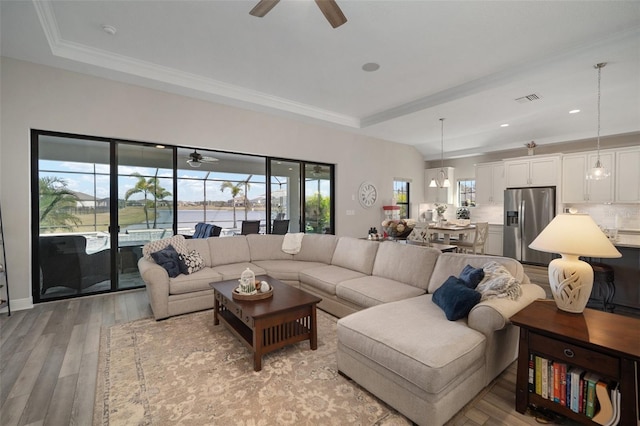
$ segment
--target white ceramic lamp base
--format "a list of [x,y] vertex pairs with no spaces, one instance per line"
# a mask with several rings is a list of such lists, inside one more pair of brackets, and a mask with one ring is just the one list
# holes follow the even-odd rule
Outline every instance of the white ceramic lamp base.
[[552,260],[548,268],[549,278],[552,294],[559,309],[569,312],[576,313],[582,313],[584,310],[590,297],[593,285],[593,269],[589,264],[583,261],[579,260],[578,256],[570,255],[562,255],[562,258]]

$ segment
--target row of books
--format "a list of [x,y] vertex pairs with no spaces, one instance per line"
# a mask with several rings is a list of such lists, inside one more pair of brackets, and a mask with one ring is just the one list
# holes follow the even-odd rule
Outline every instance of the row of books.
[[587,372],[581,368],[569,366],[565,363],[550,360],[530,353],[529,364],[529,392],[537,394],[544,398],[566,407],[577,413],[581,413],[600,425],[607,426],[617,426],[620,416],[620,395],[618,383],[609,383],[592,372]]

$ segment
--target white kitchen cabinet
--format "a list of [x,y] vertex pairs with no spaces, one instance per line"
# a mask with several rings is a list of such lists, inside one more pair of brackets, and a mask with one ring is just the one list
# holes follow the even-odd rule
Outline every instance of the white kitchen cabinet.
[[487,240],[485,246],[485,253],[490,255],[503,256],[503,225],[498,225],[490,224],[488,234]]
[[507,188],[542,186],[555,186],[559,184],[560,164],[560,156],[534,157],[532,156],[505,161],[505,184]]
[[621,203],[635,203],[640,202],[640,146],[629,149],[616,150],[616,159],[614,175],[615,185],[615,201]]
[[[614,177],[601,180],[587,180],[586,176],[589,170],[596,165],[598,156],[597,151],[573,154],[563,156],[562,161],[562,203],[599,203],[612,202],[614,197]],[[614,151],[600,151],[600,158],[601,164],[615,174],[614,167]]]
[[494,163],[484,163],[476,165],[476,173],[475,177],[476,183],[476,205],[502,204],[503,202],[505,185],[504,166],[503,162],[496,162]]
[[444,167],[444,170],[447,174],[450,184],[449,188],[428,187],[432,179],[439,180],[439,173],[442,168],[428,169],[425,170],[425,201],[428,203],[440,203],[453,204],[455,203],[456,183],[454,176],[454,168],[448,167]]

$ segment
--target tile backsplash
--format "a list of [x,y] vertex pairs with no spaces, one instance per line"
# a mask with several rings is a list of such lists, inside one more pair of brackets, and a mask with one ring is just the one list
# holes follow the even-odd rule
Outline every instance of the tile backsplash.
[[617,228],[623,230],[636,231],[640,231],[640,204],[571,204],[564,207],[572,207],[577,209],[581,213],[588,213],[594,220],[597,224],[604,228]]
[[[596,223],[604,228],[617,228],[621,230],[636,231],[640,232],[640,204],[565,204],[564,208],[574,207],[581,213],[587,213],[593,218]],[[469,208],[472,222],[488,222],[491,224],[503,224],[503,204],[498,205],[489,205],[473,207]],[[448,204],[448,208],[445,214],[445,218],[450,220],[455,219],[456,206]],[[427,208],[434,208],[434,204],[430,204]]]

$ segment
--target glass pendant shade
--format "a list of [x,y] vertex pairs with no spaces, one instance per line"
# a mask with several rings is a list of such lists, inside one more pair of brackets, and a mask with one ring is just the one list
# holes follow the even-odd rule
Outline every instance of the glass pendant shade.
[[607,179],[611,174],[610,170],[606,168],[601,164],[600,157],[600,143],[601,121],[601,70],[606,64],[606,62],[602,63],[599,63],[594,66],[598,71],[597,100],[597,160],[595,166],[589,170],[586,176],[586,180],[600,180]]
[[604,167],[598,158],[594,167],[590,169],[586,176],[587,180],[602,180],[608,178],[611,174],[610,170]]
[[446,172],[443,167],[444,145],[444,139],[443,126],[444,118],[440,118],[441,124],[441,167],[438,173],[437,179],[433,177],[428,187],[435,188],[433,187],[442,188],[449,188],[451,185]]

